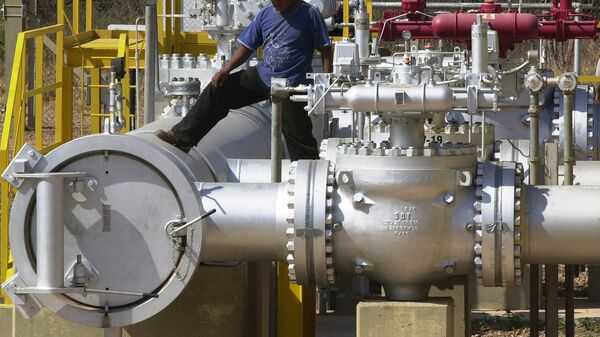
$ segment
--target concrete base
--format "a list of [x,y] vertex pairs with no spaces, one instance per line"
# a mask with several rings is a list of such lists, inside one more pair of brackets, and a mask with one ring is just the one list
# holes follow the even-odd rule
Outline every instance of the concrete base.
[[[256,311],[248,308],[248,293],[256,291],[248,287],[248,278],[249,272],[247,264],[243,263],[235,267],[207,266],[201,266],[193,278],[192,282],[176,300],[165,310],[148,320],[123,329],[123,337],[153,337],[176,336],[231,337],[258,336],[255,315]],[[80,325],[67,321],[45,310],[40,311],[32,320],[26,320],[10,306],[0,306],[0,337],[104,337],[103,329],[84,327]]]
[[415,302],[395,302],[385,301],[361,302],[357,307],[357,337],[403,337],[407,336],[416,337],[452,337],[454,329],[453,326],[453,303],[451,299],[443,299],[439,299]]
[[436,298],[440,297],[445,298],[449,297],[452,299],[453,307],[453,327],[454,331],[452,336],[457,337],[470,337],[471,335],[470,323],[471,319],[469,303],[470,303],[471,292],[471,288],[468,281],[471,279],[466,275],[461,275],[435,283],[431,288],[429,294],[429,298]]
[[469,285],[470,285],[471,300],[470,304],[472,309],[477,310],[525,310],[529,308],[529,294],[530,272],[529,265],[526,265],[523,271],[521,286],[517,287],[485,287],[478,285],[474,275],[470,275]]

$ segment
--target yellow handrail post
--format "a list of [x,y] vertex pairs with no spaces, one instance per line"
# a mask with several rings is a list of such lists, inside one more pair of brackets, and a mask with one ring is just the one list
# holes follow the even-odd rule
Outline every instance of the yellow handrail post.
[[79,34],[80,23],[80,19],[79,15],[80,11],[80,1],[78,0],[73,0],[73,14],[72,12],[73,18],[73,31],[74,35]]
[[[343,22],[345,23],[349,23],[350,19],[350,4],[349,0],[343,0]],[[343,29],[343,37],[349,37],[349,27],[344,26]]]
[[[37,94],[34,99],[35,105],[35,145],[37,149],[41,149],[43,146],[43,100],[44,94]],[[44,36],[40,35],[40,36],[35,37],[35,87],[40,89],[43,85],[43,56],[44,46],[43,42]]]
[[[182,29],[182,19],[180,18],[175,18],[174,21],[174,27],[173,31],[174,39],[173,44],[174,42],[174,48],[178,54],[182,52],[181,46],[182,36],[181,37]],[[182,13],[182,0],[173,0],[174,2],[174,13],[178,14]]]
[[[56,127],[55,128],[55,142],[63,143],[72,139],[72,125],[73,93],[73,69],[65,67],[64,58],[64,29],[61,29],[56,35],[56,81],[63,84],[56,91],[55,118]],[[65,14],[64,10],[65,0],[57,0],[57,23],[63,25],[65,21]]]
[[165,18],[160,16],[166,14],[171,14],[172,4],[171,0],[163,0],[157,2],[158,25],[158,43],[159,53],[172,53],[171,37],[172,33],[172,18]]
[[[57,90],[56,114],[55,119],[56,128],[55,132],[56,138],[55,142],[63,143],[72,140],[73,136],[73,79],[73,68],[64,66],[61,68],[62,78],[62,87]],[[59,97],[58,92],[61,92],[60,100],[57,98]]]
[[[8,91],[6,111],[0,143],[0,167],[3,171],[8,165],[9,161],[9,147],[11,132],[11,128],[14,122],[14,114],[16,106],[21,102],[16,100],[21,98],[21,62],[23,59],[25,44],[25,37],[24,33],[18,33],[9,89]],[[9,257],[8,232],[9,206],[10,185],[4,181],[0,181],[0,282],[5,281],[7,277]],[[3,294],[5,304],[10,303],[9,297]]]
[[86,26],[86,31],[91,31],[93,28],[93,0],[87,0],[86,3],[86,22],[85,20]]
[[[63,141],[62,128],[60,124],[63,120],[62,115],[64,113],[63,104],[64,90],[63,92],[64,84],[63,72],[64,64],[64,29],[56,33],[56,61],[55,65],[56,77],[56,82],[63,82],[63,88],[56,89],[55,112],[55,122],[57,127],[55,129],[55,141]],[[57,23],[62,25],[65,22],[64,17],[65,0],[57,0]]]
[[[172,18],[167,16],[164,20],[166,28],[165,33],[165,50],[167,54],[172,53],[173,51],[173,44],[172,40],[173,36],[173,27],[172,22],[173,22]],[[165,0],[165,14],[168,15],[172,14],[173,5],[172,0]]]
[[24,121],[24,117],[26,109],[26,104],[27,100],[23,99],[22,95],[27,89],[27,83],[26,78],[27,70],[27,66],[26,45],[21,54],[21,58],[20,62],[21,66],[19,75],[21,79],[20,84],[20,94],[15,98],[19,100],[18,103],[19,109],[18,107],[17,114],[14,120],[14,143],[13,147],[15,152],[19,150],[24,143],[25,129]]
[[92,134],[98,133],[100,132],[101,120],[99,116],[101,112],[101,88],[99,87],[100,83],[100,68],[90,68],[91,83],[90,112],[90,124],[90,130]]

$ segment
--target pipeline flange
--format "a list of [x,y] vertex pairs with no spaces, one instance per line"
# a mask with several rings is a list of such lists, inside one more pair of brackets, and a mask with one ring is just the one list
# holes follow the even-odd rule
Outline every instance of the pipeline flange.
[[360,156],[387,157],[424,157],[447,156],[451,156],[472,155],[477,153],[477,148],[471,144],[444,142],[445,143],[430,142],[424,147],[412,147],[405,148],[391,147],[389,142],[385,141],[378,145],[373,142],[361,143],[362,142],[353,143],[342,143],[337,146],[338,152],[342,154]]
[[287,258],[289,275],[292,282],[304,285],[312,284],[323,285],[334,283],[335,279],[335,273],[333,263],[333,248],[332,243],[333,233],[332,200],[335,168],[332,162],[324,160],[301,160],[290,164],[288,184],[288,214],[286,218],[288,225],[286,232],[288,238],[287,247],[288,253]]
[[[596,92],[594,86],[583,85],[579,85],[575,91],[573,111],[573,130],[575,158],[578,160],[596,160],[600,159],[600,123],[598,123],[600,112],[600,105],[595,103]],[[562,156],[563,136],[563,99],[561,90],[554,90],[555,115],[559,116],[553,120],[553,127],[552,136],[554,141],[559,143],[561,156]]]
[[485,162],[477,167],[476,190],[476,200],[475,204],[476,214],[474,221],[476,226],[475,235],[475,264],[477,278],[482,281],[484,286],[515,286],[520,284],[522,271],[521,257],[521,199],[523,175],[523,168],[521,164],[513,162]]

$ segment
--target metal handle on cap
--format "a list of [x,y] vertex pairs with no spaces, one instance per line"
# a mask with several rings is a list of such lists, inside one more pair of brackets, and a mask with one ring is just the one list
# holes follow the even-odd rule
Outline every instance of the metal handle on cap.
[[212,209],[207,212],[188,222],[172,230],[169,234],[171,236],[175,235],[176,233],[185,229],[196,223],[201,220],[206,218],[216,212],[216,209]]

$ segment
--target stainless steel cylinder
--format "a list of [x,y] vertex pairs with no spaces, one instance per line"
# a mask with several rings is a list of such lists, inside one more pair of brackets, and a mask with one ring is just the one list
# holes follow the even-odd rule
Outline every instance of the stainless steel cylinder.
[[36,219],[37,237],[37,288],[59,288],[64,287],[64,255],[63,251],[64,231],[63,208],[64,188],[64,179],[61,177],[49,177],[40,180],[36,188],[36,211],[37,215]]
[[228,9],[229,5],[227,0],[218,0],[216,1],[215,22],[217,27],[223,27],[228,25],[229,23],[229,11]]
[[600,264],[600,216],[598,206],[600,199],[600,187],[596,186],[535,186],[526,189],[526,212],[525,216],[526,224],[525,228],[526,232],[523,243],[523,263],[538,264]]
[[209,262],[246,261],[285,261],[287,253],[286,246],[287,239],[285,214],[287,198],[287,189],[286,184],[253,183],[207,183],[202,185],[199,192],[202,199],[202,204],[205,210],[214,209],[218,210],[202,223],[204,233],[201,260]]
[[481,22],[481,16],[477,16],[477,22],[472,25],[471,32],[471,43],[472,71],[474,73],[488,73],[488,53],[487,36],[488,24]]
[[392,147],[402,148],[417,147],[423,147],[424,143],[424,131],[423,120],[418,118],[394,118],[391,120],[390,135],[390,142]]
[[355,14],[354,21],[355,36],[355,40],[358,46],[359,52],[359,56],[361,60],[369,56],[369,46],[371,34],[370,30],[369,19],[369,15],[367,11],[365,6],[364,1],[361,1],[358,9]]
[[375,113],[405,115],[416,115],[425,113],[442,112],[446,112],[452,109],[454,105],[453,91],[449,88],[445,86],[420,86],[416,87],[400,88],[375,83],[371,85],[360,85],[354,86],[344,94],[348,106],[354,111],[369,111]]

